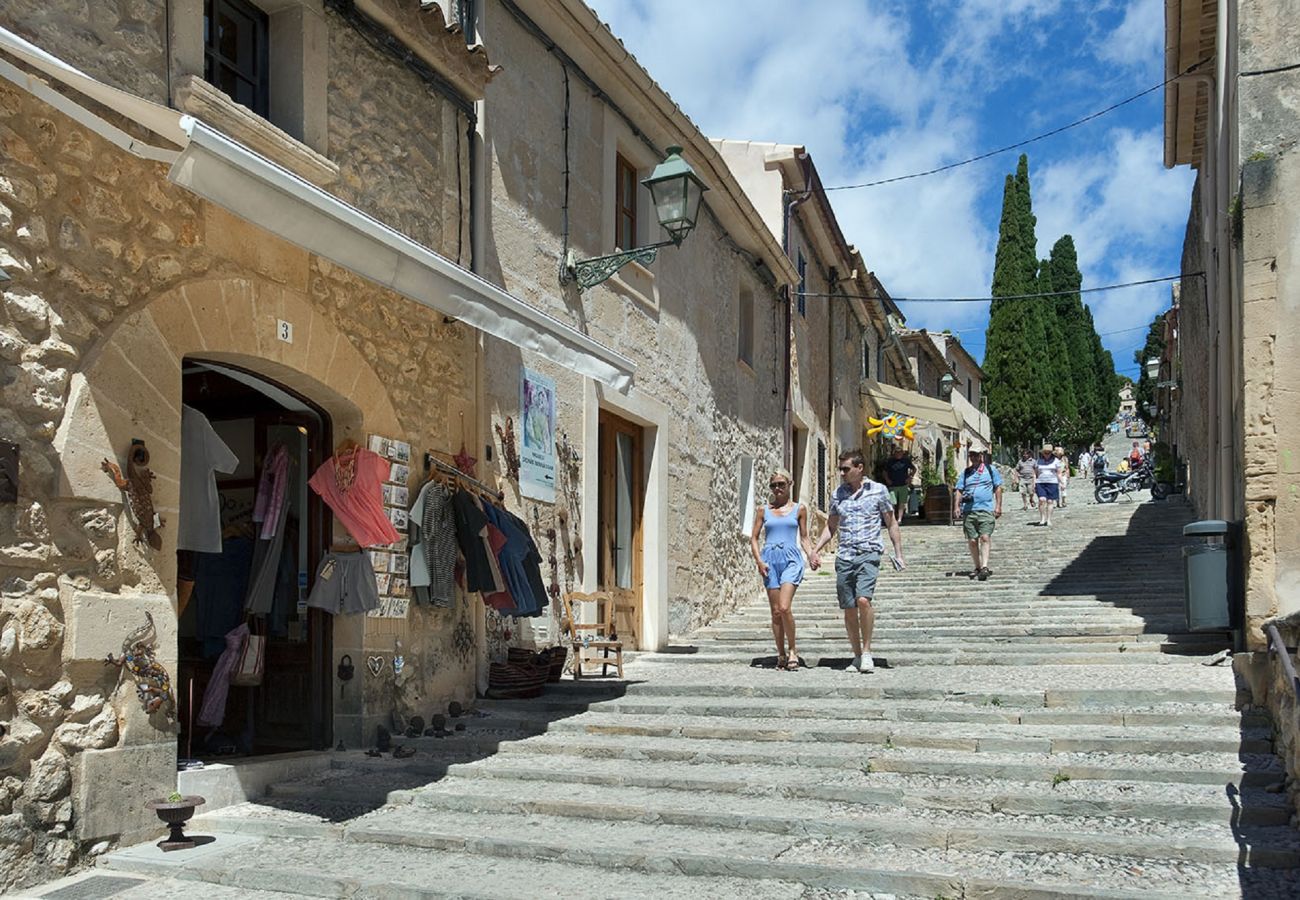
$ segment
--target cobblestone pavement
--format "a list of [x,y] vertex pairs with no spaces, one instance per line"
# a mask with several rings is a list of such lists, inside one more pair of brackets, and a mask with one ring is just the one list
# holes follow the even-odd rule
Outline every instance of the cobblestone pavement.
[[990,581],[971,580],[964,542],[953,527],[909,525],[904,532],[909,569],[881,575],[874,675],[843,671],[849,655],[830,576],[811,574],[795,599],[802,670],[776,671],[763,598],[662,651],[635,655],[626,684],[598,679],[561,682],[536,701],[483,701],[465,731],[444,739],[421,738],[409,761],[334,753],[331,768],[313,779],[274,785],[264,799],[203,814],[191,829],[215,839],[196,850],[165,855],[149,844],[118,850],[75,879],[132,878],[123,895],[230,897],[607,897],[1290,898],[1300,897],[1300,842],[1265,714],[1242,709],[1230,667],[1205,665],[1224,637],[1185,634],[1178,549],[1189,508],[1178,502],[1092,505],[1080,481],[1050,530],[1033,527],[1013,493],[996,534]]

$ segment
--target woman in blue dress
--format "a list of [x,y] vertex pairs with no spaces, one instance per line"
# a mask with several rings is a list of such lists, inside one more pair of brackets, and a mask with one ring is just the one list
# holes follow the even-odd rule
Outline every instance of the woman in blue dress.
[[[796,648],[795,627],[791,606],[795,591],[803,578],[805,570],[805,556],[811,554],[806,508],[802,504],[791,501],[791,476],[783,470],[777,470],[770,478],[771,501],[756,511],[751,539],[752,553],[769,598],[772,626],[777,649],[777,665],[778,669],[798,670],[800,664]],[[760,550],[759,534],[764,532],[764,541]]]

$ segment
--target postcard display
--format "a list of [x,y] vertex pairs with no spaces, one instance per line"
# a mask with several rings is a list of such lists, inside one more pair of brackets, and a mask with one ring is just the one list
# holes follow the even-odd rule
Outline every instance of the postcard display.
[[409,443],[371,434],[369,438],[369,449],[390,462],[390,475],[382,488],[384,508],[394,527],[403,537],[393,544],[374,547],[369,550],[375,574],[380,602],[378,607],[367,613],[368,617],[405,619],[408,615],[410,591],[409,586],[409,556],[407,550],[408,510],[410,505],[408,486],[411,448]]

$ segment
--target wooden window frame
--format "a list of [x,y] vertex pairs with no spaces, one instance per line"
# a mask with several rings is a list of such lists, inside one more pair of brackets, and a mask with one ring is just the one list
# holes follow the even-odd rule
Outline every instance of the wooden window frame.
[[755,354],[754,321],[755,303],[753,293],[743,288],[739,293],[738,300],[739,313],[738,318],[738,360],[753,369]]
[[797,251],[797,258],[798,284],[797,308],[799,315],[806,318],[806,282],[807,261],[802,251]]
[[615,169],[615,223],[614,234],[615,248],[619,250],[631,250],[639,246],[638,195],[638,171],[635,165],[619,152],[616,156]]
[[[247,0],[204,0],[205,37],[204,44],[204,80],[220,89],[222,84],[219,69],[229,70],[236,78],[248,83],[253,87],[253,103],[247,107],[257,115],[270,120],[270,62],[269,55],[270,17],[265,11]],[[251,59],[229,59],[220,53],[216,22],[221,9],[226,9],[251,21],[254,28],[254,38]]]

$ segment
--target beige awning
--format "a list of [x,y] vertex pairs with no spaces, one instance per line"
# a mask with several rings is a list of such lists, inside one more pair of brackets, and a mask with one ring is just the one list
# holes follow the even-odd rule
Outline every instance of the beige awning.
[[950,403],[897,387],[870,380],[862,381],[861,393],[874,407],[876,412],[894,412],[915,418],[920,422],[932,423],[942,428],[958,431],[962,428],[961,418]]

